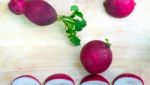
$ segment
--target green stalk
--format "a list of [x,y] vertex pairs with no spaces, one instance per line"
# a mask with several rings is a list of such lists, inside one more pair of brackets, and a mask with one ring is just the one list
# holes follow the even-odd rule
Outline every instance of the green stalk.
[[79,10],[79,8],[75,5],[71,7],[72,14],[69,16],[63,16],[65,15],[61,16],[58,16],[58,21],[62,21],[65,25],[65,29],[68,37],[69,39],[72,43],[73,44],[76,46],[80,45],[81,40],[78,38],[77,33],[77,32],[82,31],[85,26],[86,26],[86,22],[84,18],[83,19],[83,15]]

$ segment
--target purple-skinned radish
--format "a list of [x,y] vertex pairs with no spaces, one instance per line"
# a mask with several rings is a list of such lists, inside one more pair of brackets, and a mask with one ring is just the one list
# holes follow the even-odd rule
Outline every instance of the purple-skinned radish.
[[[24,13],[24,9],[26,1],[27,0],[10,0],[9,4],[8,2],[8,7],[11,12],[17,15],[20,15]],[[42,1],[40,0],[30,0],[33,1]]]
[[105,9],[107,13],[114,17],[121,18],[127,17],[130,13],[131,14],[134,9],[136,4],[134,0],[105,0],[104,5]]
[[9,8],[11,12],[12,12],[17,15],[19,15],[23,14],[24,6],[24,0],[11,0],[8,5]]
[[34,77],[30,75],[22,75],[24,76],[20,76],[13,80],[14,81],[10,84],[13,85],[41,85],[41,84],[38,79],[37,79]]
[[74,81],[71,77],[66,74],[58,73],[59,74],[55,74],[48,77],[45,81],[44,85],[75,85]]
[[55,10],[51,5],[44,1],[37,0],[35,1],[26,1],[24,10],[24,14],[29,20],[35,24],[42,26],[48,25],[54,23],[57,19],[57,14]]
[[110,85],[109,81],[105,78],[103,76],[97,75],[89,75],[85,77],[81,80],[80,85]]
[[[71,8],[72,14],[68,16],[62,15],[63,16],[58,15],[56,11],[53,7],[52,5],[51,5],[47,2],[43,0],[15,0],[11,0],[10,3],[9,5],[8,3],[8,6],[13,13],[18,14],[24,14],[28,19],[28,20],[37,25],[41,26],[45,26],[50,25],[57,21],[60,21],[64,23],[65,25],[65,30],[69,39],[72,43],[73,44],[76,46],[80,45],[81,40],[79,38],[77,35],[77,32],[82,31],[82,30],[86,25],[86,21],[83,17],[83,15],[79,10],[79,8],[75,5],[71,6]],[[12,1],[13,1],[13,5],[12,2]],[[14,3],[15,1],[15,5]],[[21,6],[20,4],[21,2]]]
[[115,78],[112,85],[144,85],[144,82],[142,78],[137,75],[129,73],[123,73],[125,74],[120,74],[119,76]]
[[110,47],[111,45],[108,41],[108,39],[106,39],[106,42],[105,42],[98,40],[94,40],[87,43],[82,49],[80,55],[80,59],[83,66],[88,72],[92,74],[96,74],[104,72],[110,65],[112,61],[112,53]]

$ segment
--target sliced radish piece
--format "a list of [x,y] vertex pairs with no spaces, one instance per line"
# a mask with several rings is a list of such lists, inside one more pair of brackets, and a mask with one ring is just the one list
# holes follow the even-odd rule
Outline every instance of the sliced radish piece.
[[75,85],[75,84],[72,78],[69,76],[65,74],[59,73],[60,74],[55,74],[51,76],[48,77],[45,81],[44,85]]
[[110,85],[108,81],[108,80],[103,77],[99,75],[89,75],[85,77],[84,77],[81,81],[80,85]]
[[144,83],[142,79],[138,76],[133,74],[125,73],[127,74],[122,74],[120,75],[116,78],[115,79],[113,82],[113,85],[144,85]]
[[18,77],[14,80],[13,81],[11,85],[41,85],[39,81],[39,80],[34,77],[30,75],[25,75]]

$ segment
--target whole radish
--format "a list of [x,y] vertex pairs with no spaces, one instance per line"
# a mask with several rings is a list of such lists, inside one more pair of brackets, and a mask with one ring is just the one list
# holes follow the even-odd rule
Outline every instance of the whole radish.
[[105,0],[104,5],[105,9],[107,13],[114,17],[121,18],[126,17],[130,14],[131,14],[135,7],[135,4],[134,0]]
[[108,39],[106,39],[106,42],[105,42],[98,40],[94,40],[87,43],[82,49],[80,55],[81,62],[83,66],[89,73],[96,74],[103,72],[109,67],[112,61],[112,53],[110,47],[111,45],[108,41]]
[[8,5],[8,6],[10,10],[11,11],[15,14],[19,15],[20,14],[24,14],[28,19],[29,20],[33,23],[40,26],[45,26],[50,25],[57,21],[60,21],[64,23],[65,25],[65,32],[66,32],[69,39],[75,46],[80,45],[81,40],[79,38],[77,35],[77,32],[84,30],[83,29],[86,25],[86,21],[83,17],[83,15],[79,10],[79,8],[75,5],[74,4],[71,8],[72,14],[68,16],[63,15],[61,16],[58,15],[56,11],[50,4],[43,0],[10,0],[9,4]]
[[57,19],[57,14],[54,8],[46,2],[41,0],[38,0],[34,1],[26,1],[24,10],[24,14],[29,20],[35,24],[43,26],[48,25],[54,23]]

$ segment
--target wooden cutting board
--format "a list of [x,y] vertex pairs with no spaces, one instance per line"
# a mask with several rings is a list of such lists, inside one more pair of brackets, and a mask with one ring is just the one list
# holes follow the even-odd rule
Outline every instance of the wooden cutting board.
[[111,82],[118,75],[122,73],[134,73],[141,76],[144,80],[146,85],[150,85],[150,51],[150,0],[136,0],[136,7],[133,13],[129,17],[121,19],[114,18],[108,15],[105,11],[103,5],[104,0],[45,0],[48,2],[55,8],[60,15],[70,14],[70,6],[74,4],[78,5],[84,13],[86,19],[88,23],[87,27],[81,32],[78,34],[82,40],[82,45],[77,47],[71,45],[66,36],[64,30],[64,26],[61,22],[57,22],[52,25],[41,27],[42,26],[37,26],[31,23],[23,16],[18,16],[11,13],[8,9],[7,5],[10,0],[0,0],[0,81],[0,85],[10,85],[11,81],[18,76],[26,74],[30,74],[36,77],[43,83],[46,77],[55,73],[66,73],[70,75],[75,79],[76,85],[78,85],[80,81],[84,76],[89,74],[82,68],[80,63],[79,56],[81,48],[88,42],[95,39],[103,40],[107,38],[111,41],[112,45],[111,50],[112,48],[113,54],[113,62],[108,70],[100,74],[105,77]]

